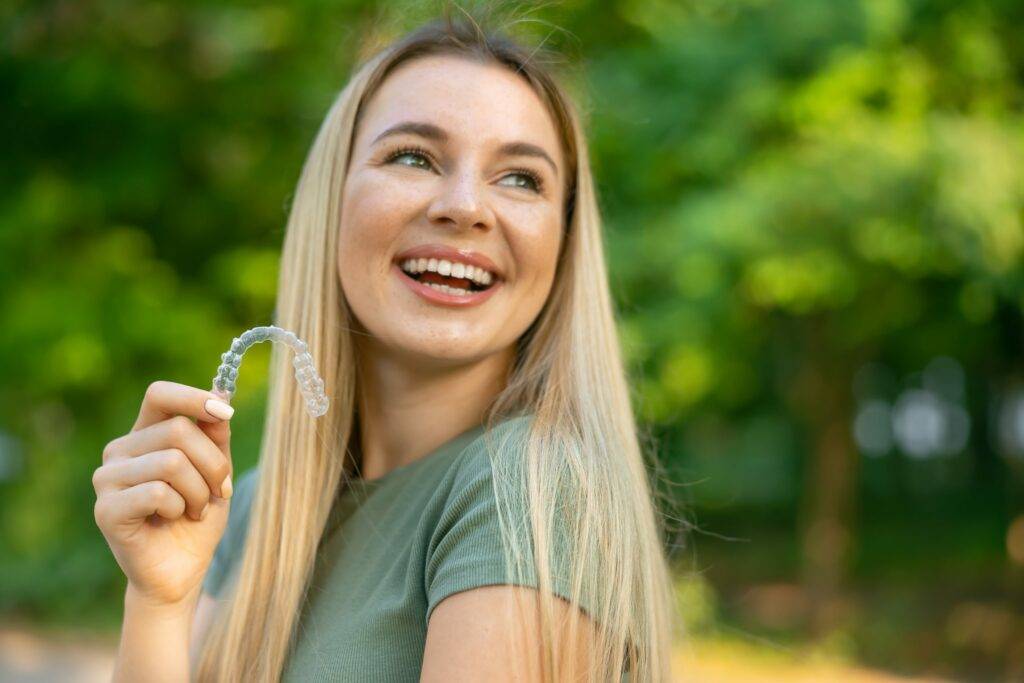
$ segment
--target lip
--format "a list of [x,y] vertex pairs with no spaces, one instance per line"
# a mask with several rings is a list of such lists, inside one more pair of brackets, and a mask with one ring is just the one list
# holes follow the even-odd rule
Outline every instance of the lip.
[[407,259],[416,258],[435,258],[461,262],[488,270],[497,281],[504,281],[504,275],[498,268],[493,261],[483,254],[474,251],[454,248],[441,244],[425,244],[404,251],[395,256],[395,263],[399,264]]
[[499,289],[503,286],[503,280],[497,279],[487,289],[464,296],[448,294],[434,289],[429,286],[418,281],[410,276],[401,269],[398,264],[394,263],[391,268],[401,280],[415,293],[432,303],[461,308],[479,305],[488,299]]

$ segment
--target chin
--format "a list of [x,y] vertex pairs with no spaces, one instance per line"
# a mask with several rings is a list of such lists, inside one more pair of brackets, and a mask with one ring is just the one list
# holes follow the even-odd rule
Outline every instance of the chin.
[[457,363],[470,362],[486,356],[491,353],[480,336],[469,334],[463,330],[422,329],[416,334],[411,334],[407,331],[385,337],[378,337],[384,347],[397,355],[421,362],[437,361],[443,363]]

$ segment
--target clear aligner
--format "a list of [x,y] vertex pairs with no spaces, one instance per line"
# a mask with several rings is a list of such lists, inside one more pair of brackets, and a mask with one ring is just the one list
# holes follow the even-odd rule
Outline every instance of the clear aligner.
[[272,325],[252,328],[233,340],[230,349],[221,356],[222,361],[213,382],[213,391],[223,395],[228,401],[233,396],[236,387],[235,382],[243,355],[248,348],[256,343],[268,340],[284,343],[291,347],[296,353],[292,361],[295,371],[295,376],[303,396],[307,412],[316,419],[327,412],[329,401],[324,390],[324,383],[313,366],[313,361],[306,344],[293,333],[282,328]]

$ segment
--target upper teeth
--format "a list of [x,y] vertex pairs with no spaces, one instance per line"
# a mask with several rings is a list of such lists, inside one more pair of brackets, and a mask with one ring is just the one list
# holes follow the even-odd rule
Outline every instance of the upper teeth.
[[492,273],[479,267],[458,262],[454,262],[443,259],[429,258],[419,258],[417,259],[407,259],[401,263],[401,268],[406,272],[413,274],[429,271],[438,273],[442,275],[469,279],[482,286],[489,286],[493,279]]

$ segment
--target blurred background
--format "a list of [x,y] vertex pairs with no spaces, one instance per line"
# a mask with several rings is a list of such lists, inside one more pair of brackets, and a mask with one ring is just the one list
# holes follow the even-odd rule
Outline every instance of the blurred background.
[[[589,114],[588,131],[607,235],[611,275],[643,429],[659,465],[680,609],[690,633],[677,652],[680,669],[710,681],[1024,680],[1024,3],[1014,0],[566,0],[519,4],[517,35],[567,54],[569,82]],[[14,1],[0,7],[0,113],[4,134],[0,198],[0,680],[104,680],[118,639],[125,580],[94,522],[91,477],[106,443],[130,429],[146,386],[156,378],[209,387],[222,351],[242,329],[270,322],[285,218],[302,162],[323,117],[361,53],[434,15],[441,3],[333,2]],[[260,436],[269,347],[251,350],[234,404],[233,450],[236,470],[254,465]]]

